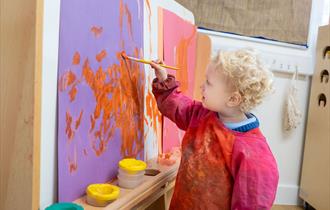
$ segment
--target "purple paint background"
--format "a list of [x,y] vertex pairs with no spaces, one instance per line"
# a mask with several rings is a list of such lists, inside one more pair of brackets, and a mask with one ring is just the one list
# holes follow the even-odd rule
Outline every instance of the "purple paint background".
[[[123,0],[123,4],[127,3],[129,9],[132,15],[133,37],[133,41],[129,36],[126,16],[123,17],[123,21],[122,38],[120,34],[119,19],[119,0],[61,0],[60,29],[59,62],[59,76],[70,69],[77,75],[77,79],[80,79],[84,60],[88,58],[94,73],[101,64],[104,69],[114,63],[118,63],[115,53],[125,50],[128,54],[132,54],[135,47],[143,50],[143,10],[137,4],[143,5],[142,0]],[[98,158],[92,149],[88,134],[90,123],[90,113],[93,113],[95,104],[96,104],[92,91],[84,81],[77,86],[78,92],[74,101],[70,103],[68,93],[69,89],[62,92],[58,92],[58,180],[58,195],[59,202],[69,202],[74,200],[83,195],[87,186],[92,183],[98,183],[108,181],[116,175],[118,161],[122,158],[120,153],[121,143],[121,134],[117,129],[114,136],[110,141],[105,152]],[[70,112],[73,118],[73,126],[75,121],[79,116],[81,109],[84,109],[80,127],[78,128],[72,141],[68,141],[65,133],[66,123],[66,111]],[[68,157],[72,159],[76,149],[78,170],[70,175]],[[99,64],[94,57],[103,49],[107,50],[107,57]],[[103,27],[103,32],[97,39],[90,30],[92,26],[99,26]],[[76,51],[80,53],[80,65],[72,65],[72,60],[73,56]],[[121,48],[120,40],[124,40],[125,45],[125,49]],[[83,154],[83,149],[87,149],[88,157]],[[143,150],[139,157],[143,159]],[[99,126],[97,122],[95,128]]]

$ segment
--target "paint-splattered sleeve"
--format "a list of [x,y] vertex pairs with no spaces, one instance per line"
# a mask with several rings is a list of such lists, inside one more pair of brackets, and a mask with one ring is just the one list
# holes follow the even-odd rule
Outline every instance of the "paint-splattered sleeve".
[[187,129],[193,116],[197,114],[203,108],[200,102],[197,102],[184,95],[178,90],[179,84],[175,79],[174,75],[168,75],[167,79],[161,82],[160,83],[156,77],[152,84],[152,90],[157,102],[158,107],[160,111],[163,115],[167,117],[175,123],[180,129],[185,130]]
[[265,140],[256,138],[257,139],[237,139],[235,142],[232,155],[232,170],[234,181],[234,185],[232,199],[232,210],[238,210],[242,209],[249,210],[270,210],[275,198],[279,176],[276,162]]

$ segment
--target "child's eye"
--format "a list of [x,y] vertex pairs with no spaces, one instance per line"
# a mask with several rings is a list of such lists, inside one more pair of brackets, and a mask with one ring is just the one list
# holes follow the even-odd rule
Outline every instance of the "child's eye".
[[211,85],[209,81],[207,79],[206,81],[207,85]]

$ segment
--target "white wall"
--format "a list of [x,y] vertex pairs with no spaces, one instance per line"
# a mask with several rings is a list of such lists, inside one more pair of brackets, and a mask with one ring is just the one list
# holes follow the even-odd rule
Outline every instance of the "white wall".
[[300,176],[305,130],[305,125],[307,114],[310,84],[310,79],[308,76],[305,81],[301,80],[297,81],[299,104],[303,113],[302,122],[296,129],[291,132],[284,132],[283,125],[283,113],[285,101],[290,83],[290,79],[280,77],[276,76],[274,81],[275,93],[264,101],[265,102],[255,110],[255,114],[259,117],[261,125],[260,124],[261,129],[266,137],[276,159],[278,164],[280,177],[279,181],[279,185],[276,198],[275,203],[280,204],[298,204],[299,202],[298,196]]
[[[180,17],[194,24],[194,17],[192,13],[188,10],[173,0],[169,0],[165,1],[161,0],[153,0],[149,2],[149,6],[145,0],[144,2],[144,54],[144,58],[149,58],[154,60],[159,58],[158,57],[158,7],[160,7],[171,11]],[[149,129],[150,125],[145,124],[145,145],[144,149],[145,155],[145,159],[147,160],[158,157],[158,151],[160,146],[156,140],[158,135],[151,129]],[[154,77],[154,72],[149,65],[144,65],[147,84],[145,87],[145,92],[151,91],[152,87],[151,88],[152,81]],[[150,13],[148,7],[150,6],[151,13]],[[151,26],[149,29],[149,21]],[[149,15],[151,16],[149,20]],[[146,119],[149,120],[149,118]]]

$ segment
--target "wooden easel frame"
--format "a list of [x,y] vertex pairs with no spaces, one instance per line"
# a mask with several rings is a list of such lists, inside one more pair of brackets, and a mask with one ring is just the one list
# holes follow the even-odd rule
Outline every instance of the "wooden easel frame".
[[43,7],[43,0],[1,0],[1,26],[0,39],[1,41],[0,90],[1,95],[0,100],[0,135],[1,139],[0,144],[0,209],[39,209],[40,163],[40,144],[41,110],[41,84],[42,62],[42,29]]

